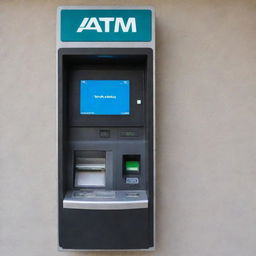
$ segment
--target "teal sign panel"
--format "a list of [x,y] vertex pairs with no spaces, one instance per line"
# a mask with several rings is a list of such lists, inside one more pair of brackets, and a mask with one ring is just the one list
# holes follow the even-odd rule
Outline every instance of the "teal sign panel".
[[110,10],[103,9],[99,10],[68,9],[64,10],[61,10],[61,22],[60,35],[61,41],[68,42],[147,42],[152,40],[152,14],[151,10],[133,9],[135,10],[118,10],[120,9]]

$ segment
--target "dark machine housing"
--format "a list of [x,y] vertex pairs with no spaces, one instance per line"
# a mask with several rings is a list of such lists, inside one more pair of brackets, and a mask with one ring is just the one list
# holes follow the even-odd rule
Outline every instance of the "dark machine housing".
[[[149,48],[59,48],[58,53],[58,157],[59,239],[59,246],[64,249],[147,249],[154,246],[154,184],[153,169],[154,164],[153,139],[154,128],[153,97],[153,51]],[[129,81],[129,113],[122,115],[81,114],[81,81],[97,81]]]

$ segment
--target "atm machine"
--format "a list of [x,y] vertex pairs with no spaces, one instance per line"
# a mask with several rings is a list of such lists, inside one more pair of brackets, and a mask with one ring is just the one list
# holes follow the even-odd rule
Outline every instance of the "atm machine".
[[58,224],[59,248],[71,250],[150,250],[154,249],[155,227],[155,192],[154,188],[155,178],[154,110],[155,104],[154,97],[154,62],[155,40],[154,9],[150,7],[120,7],[66,6],[58,8],[57,17],[57,72],[58,126]]

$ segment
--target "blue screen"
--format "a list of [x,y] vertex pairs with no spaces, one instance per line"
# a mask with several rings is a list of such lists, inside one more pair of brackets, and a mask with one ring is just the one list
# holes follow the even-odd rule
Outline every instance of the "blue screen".
[[80,114],[83,115],[130,115],[130,80],[81,80],[80,85]]

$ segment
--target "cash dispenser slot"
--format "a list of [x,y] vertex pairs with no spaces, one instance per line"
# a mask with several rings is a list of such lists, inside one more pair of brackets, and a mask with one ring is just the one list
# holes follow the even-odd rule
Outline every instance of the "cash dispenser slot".
[[77,187],[105,187],[106,181],[105,183],[106,177],[106,153],[104,152],[99,151],[99,152],[82,151],[80,152],[76,152],[75,155],[75,179],[74,186]]

